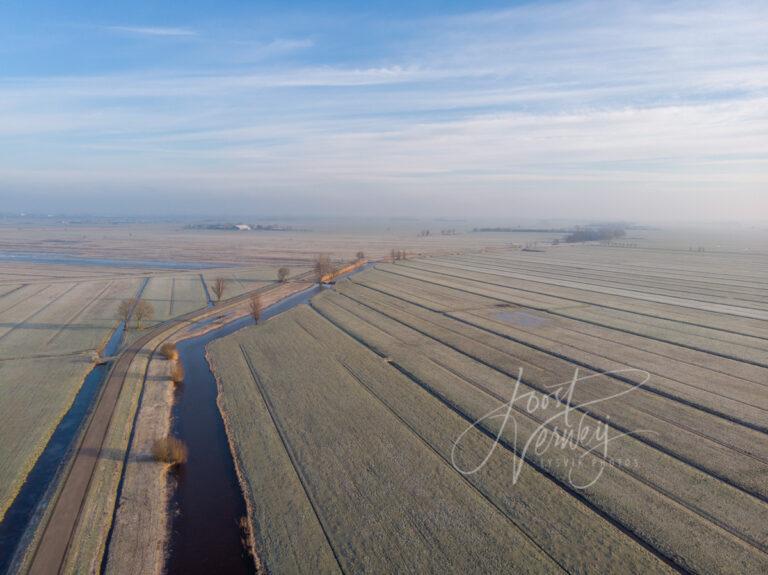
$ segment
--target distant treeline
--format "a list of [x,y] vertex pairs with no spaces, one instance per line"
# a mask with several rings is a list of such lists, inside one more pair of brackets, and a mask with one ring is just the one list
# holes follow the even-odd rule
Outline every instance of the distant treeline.
[[605,241],[623,237],[627,234],[623,228],[611,227],[595,227],[593,228],[584,228],[578,229],[567,234],[562,240],[564,243],[574,243],[590,241]]
[[564,229],[554,229],[532,228],[499,227],[490,227],[488,228],[473,228],[472,232],[515,232],[538,233],[567,233],[572,230]]

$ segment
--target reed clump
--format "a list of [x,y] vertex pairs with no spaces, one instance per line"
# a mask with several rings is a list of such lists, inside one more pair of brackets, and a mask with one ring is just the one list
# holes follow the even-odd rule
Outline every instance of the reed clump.
[[152,447],[152,455],[155,461],[165,463],[174,466],[182,465],[187,461],[188,453],[186,445],[181,440],[169,436],[155,441]]

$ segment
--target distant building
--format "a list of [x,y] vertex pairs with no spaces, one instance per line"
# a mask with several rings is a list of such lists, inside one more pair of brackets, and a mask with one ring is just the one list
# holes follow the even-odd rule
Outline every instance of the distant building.
[[236,229],[241,230],[250,230],[252,229],[250,225],[244,224],[236,224],[235,227]]

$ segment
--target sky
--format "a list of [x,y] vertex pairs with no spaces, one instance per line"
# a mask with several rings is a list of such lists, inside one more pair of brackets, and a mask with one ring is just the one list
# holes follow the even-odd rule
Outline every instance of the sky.
[[768,221],[768,2],[550,2],[324,1],[152,1],[112,2],[0,0],[0,212],[214,215],[224,214],[613,219],[636,221]]

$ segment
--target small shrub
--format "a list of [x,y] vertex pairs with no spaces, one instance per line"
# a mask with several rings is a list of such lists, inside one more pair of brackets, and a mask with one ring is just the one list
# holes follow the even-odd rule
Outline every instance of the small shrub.
[[155,441],[152,447],[152,455],[155,461],[165,463],[174,466],[184,464],[187,460],[188,453],[186,445],[179,439],[169,436]]
[[160,348],[160,352],[163,357],[168,360],[177,360],[179,356],[177,348],[174,343],[166,342]]
[[175,384],[179,384],[183,383],[185,377],[185,373],[183,365],[179,361],[175,361],[171,369],[171,379]]

